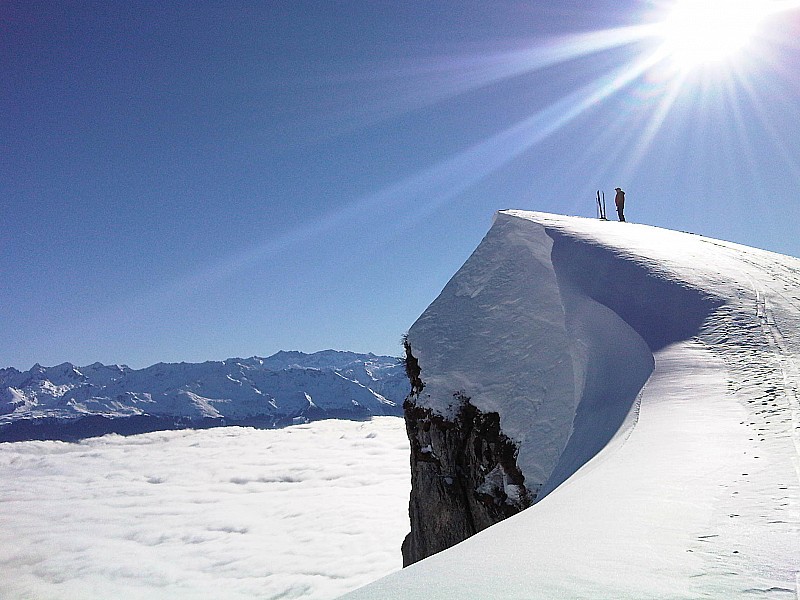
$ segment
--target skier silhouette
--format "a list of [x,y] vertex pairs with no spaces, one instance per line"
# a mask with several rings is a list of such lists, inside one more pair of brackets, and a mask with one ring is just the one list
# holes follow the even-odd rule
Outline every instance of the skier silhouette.
[[615,198],[615,205],[617,210],[618,216],[620,222],[625,222],[624,213],[625,193],[620,187],[615,188],[616,193]]

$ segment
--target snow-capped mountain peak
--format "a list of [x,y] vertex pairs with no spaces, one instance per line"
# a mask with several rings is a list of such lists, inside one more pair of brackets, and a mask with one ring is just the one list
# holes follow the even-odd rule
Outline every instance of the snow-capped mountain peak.
[[407,381],[398,358],[332,351],[311,354],[282,352],[267,358],[231,359],[201,363],[159,363],[138,371],[125,366],[96,363],[81,368],[67,362],[53,367],[34,366],[24,373],[11,368],[0,371],[0,438],[59,437],[69,428],[78,433],[63,434],[70,438],[82,436],[80,421],[89,417],[103,419],[99,430],[131,426],[124,423],[111,424],[106,421],[136,417],[142,422],[135,429],[169,427],[186,425],[222,423],[244,423],[272,426],[304,420],[328,417],[363,418],[367,416],[400,414],[400,405],[408,390]]

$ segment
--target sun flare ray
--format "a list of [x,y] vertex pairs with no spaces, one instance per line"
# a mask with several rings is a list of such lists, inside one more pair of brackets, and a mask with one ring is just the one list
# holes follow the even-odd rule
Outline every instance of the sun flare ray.
[[368,71],[355,75],[338,77],[333,83],[361,82],[370,84],[370,90],[377,84],[383,91],[380,97],[357,108],[351,120],[351,126],[378,121],[423,108],[518,77],[535,73],[541,70],[646,40],[653,35],[651,25],[633,25],[617,28],[555,36],[516,48],[475,54],[465,54],[437,57],[380,71]]
[[[781,1],[733,0],[676,0],[670,3],[673,13],[662,13],[662,19],[639,25],[552,37],[529,47],[484,54],[441,57],[413,66],[359,75],[375,83],[398,79],[405,81],[405,93],[383,94],[390,105],[357,108],[374,112],[384,119],[388,114],[408,112],[514,78],[618,48],[643,44],[646,51],[633,51],[628,62],[567,93],[526,118],[465,149],[417,173],[304,222],[282,236],[266,241],[168,287],[171,292],[186,285],[203,286],[224,278],[286,248],[327,233],[353,221],[366,211],[375,210],[397,214],[393,228],[398,230],[420,220],[511,161],[627,87],[634,86],[657,68],[662,75],[659,97],[652,107],[638,107],[640,127],[628,135],[627,141],[608,150],[604,165],[618,176],[631,176],[644,160],[655,139],[664,126],[682,91],[694,83],[698,107],[714,101],[720,90],[707,81],[694,81],[690,72],[696,67],[714,64],[721,81],[735,81],[745,87],[772,142],[778,146],[795,176],[800,174],[778,132],[769,127],[769,118],[758,111],[758,102],[751,82],[734,68],[733,57],[745,47],[766,17],[800,7],[800,0]],[[606,124],[606,129],[620,128],[631,123],[631,114],[618,114],[616,124]],[[721,5],[738,8],[730,18],[716,21]],[[585,148],[588,152],[601,143],[602,134]],[[738,106],[732,108],[739,123],[743,118]],[[726,33],[712,31],[730,26]]]
[[761,127],[761,130],[765,132],[769,140],[778,151],[779,156],[783,159],[785,165],[790,171],[794,181],[800,183],[800,166],[794,158],[795,154],[789,147],[781,134],[775,127],[769,115],[765,113],[762,103],[757,90],[753,83],[745,77],[740,76],[737,82],[747,95],[750,105],[753,109]]

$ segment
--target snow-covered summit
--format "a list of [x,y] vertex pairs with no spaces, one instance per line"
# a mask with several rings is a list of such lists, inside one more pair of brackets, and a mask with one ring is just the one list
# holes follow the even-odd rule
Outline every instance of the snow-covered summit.
[[[408,340],[423,386],[413,404],[445,421],[454,419],[466,399],[479,411],[498,414],[502,432],[518,446],[517,464],[537,504],[455,546],[349,596],[353,598],[723,598],[742,597],[797,598],[800,562],[800,260],[726,242],[647,226],[519,211],[502,211],[478,248],[409,331]],[[414,489],[411,506],[426,505],[426,490]],[[435,492],[464,483],[443,473],[445,481]],[[465,493],[485,501],[482,485]],[[423,459],[430,466],[435,449],[428,447]]]
[[[265,358],[231,359],[201,363],[160,363],[137,371],[125,366],[96,363],[82,368],[67,362],[50,368],[35,364],[28,372],[9,368],[0,371],[0,439],[20,439],[30,437],[80,437],[109,430],[132,431],[156,429],[178,425],[250,423],[269,426],[302,420],[327,417],[362,418],[372,415],[397,415],[409,387],[401,364],[397,358],[331,350],[313,354],[281,353]],[[134,418],[125,424],[119,421],[112,426],[107,421]],[[84,431],[88,423],[92,423],[91,429]]]

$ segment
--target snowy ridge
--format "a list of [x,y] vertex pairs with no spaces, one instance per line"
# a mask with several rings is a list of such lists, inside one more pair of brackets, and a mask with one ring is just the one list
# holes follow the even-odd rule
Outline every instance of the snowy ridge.
[[425,386],[415,402],[446,417],[455,409],[454,394],[467,396],[479,410],[499,413],[502,430],[519,444],[518,463],[538,504],[480,533],[462,543],[352,594],[351,598],[692,598],[763,597],[796,599],[800,566],[800,426],[798,400],[800,345],[800,260],[738,245],[646,226],[504,210],[475,252],[413,326],[408,337]]
[[421,367],[425,389],[416,402],[445,415],[452,409],[455,390],[471,398],[475,405],[485,412],[500,412],[503,430],[520,443],[519,463],[532,492],[551,489],[603,447],[617,433],[654,367],[652,350],[695,335],[706,317],[724,301],[687,282],[674,286],[663,260],[631,255],[625,247],[616,249],[601,239],[577,238],[567,231],[519,217],[517,213],[499,213],[494,226],[474,254],[410,330],[408,338]]
[[[282,353],[266,358],[230,359],[219,362],[166,364],[161,363],[139,370],[117,365],[108,366],[97,363],[82,368],[68,363],[48,368],[36,365],[24,373],[14,369],[0,369],[0,439],[17,439],[41,435],[58,438],[58,426],[73,426],[84,418],[122,419],[134,417],[151,419],[144,426],[146,430],[170,428],[177,418],[184,427],[195,422],[255,423],[268,426],[333,416],[363,418],[372,415],[399,415],[401,403],[409,389],[401,364],[396,358],[331,351],[312,354]],[[28,425],[46,423],[48,427],[31,430]],[[80,430],[72,437],[82,437]]]

